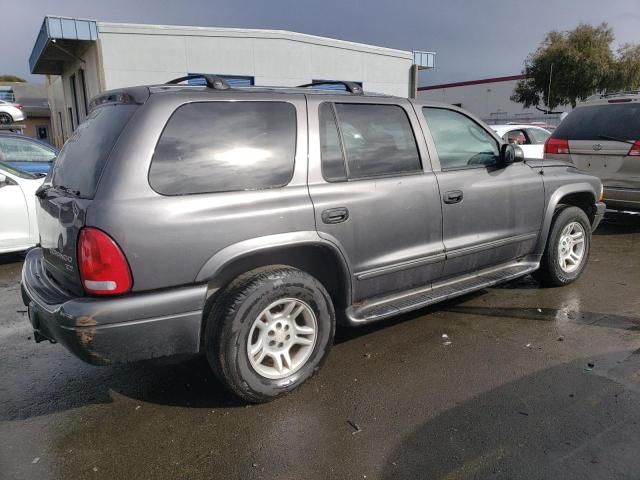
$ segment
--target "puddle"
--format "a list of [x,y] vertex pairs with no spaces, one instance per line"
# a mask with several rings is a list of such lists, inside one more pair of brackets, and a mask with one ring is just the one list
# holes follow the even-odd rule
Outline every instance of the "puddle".
[[588,312],[564,309],[532,308],[525,309],[517,308],[474,307],[453,307],[442,310],[449,312],[474,315],[511,318],[529,320],[557,322],[562,323],[567,322],[611,328],[633,331],[640,331],[640,318],[627,316],[594,312]]

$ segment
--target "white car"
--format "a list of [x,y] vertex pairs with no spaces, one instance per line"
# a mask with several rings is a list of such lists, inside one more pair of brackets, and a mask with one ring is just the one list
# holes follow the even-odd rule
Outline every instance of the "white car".
[[19,104],[8,102],[9,101],[0,100],[0,125],[9,125],[18,122],[26,120],[26,115],[22,109],[22,106]]
[[509,124],[507,125],[489,125],[505,142],[518,145],[524,152],[525,158],[538,159],[542,159],[544,155],[544,143],[552,133],[541,127],[528,124]]
[[35,246],[39,241],[39,236],[36,218],[36,191],[43,182],[45,178],[19,170],[0,162],[0,253],[23,251]]

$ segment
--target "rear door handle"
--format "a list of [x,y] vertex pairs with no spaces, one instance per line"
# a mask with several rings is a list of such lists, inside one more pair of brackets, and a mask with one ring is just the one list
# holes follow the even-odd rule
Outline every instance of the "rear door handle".
[[453,204],[461,202],[463,199],[463,192],[460,190],[453,190],[445,193],[443,197],[444,203],[449,204]]
[[324,210],[321,215],[322,221],[326,224],[335,224],[345,222],[349,217],[349,213],[348,209],[343,207],[338,207],[340,208],[335,208]]

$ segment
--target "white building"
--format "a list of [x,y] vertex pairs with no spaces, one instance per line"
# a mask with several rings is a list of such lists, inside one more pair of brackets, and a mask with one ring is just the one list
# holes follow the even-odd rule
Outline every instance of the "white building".
[[[554,125],[559,124],[560,114],[546,114],[535,108],[524,108],[522,104],[514,102],[510,99],[519,80],[525,79],[523,75],[508,76],[420,87],[418,97],[423,99],[457,105],[469,111],[490,124],[502,124],[510,122],[544,122]],[[571,106],[556,109],[562,111],[569,111]]]
[[[46,16],[29,60],[31,73],[48,75],[48,80],[54,142],[60,145],[86,116],[88,102],[92,97],[105,90],[135,85],[161,83],[192,73],[207,73],[226,77],[231,84],[295,86],[318,80],[346,80],[360,83],[365,90],[402,96],[409,96],[414,52],[397,50],[286,31],[248,29],[171,26],[112,23]],[[433,53],[427,61],[433,64]]]

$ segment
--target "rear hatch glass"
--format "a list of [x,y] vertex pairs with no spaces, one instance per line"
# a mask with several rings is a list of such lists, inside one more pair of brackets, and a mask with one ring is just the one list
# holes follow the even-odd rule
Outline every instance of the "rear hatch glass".
[[52,170],[51,181],[52,187],[39,194],[37,212],[38,224],[47,273],[62,287],[77,294],[82,294],[76,252],[78,235],[85,222],[86,212],[96,191],[98,183],[110,153],[123,129],[138,106],[129,104],[102,105],[95,109],[66,142]]
[[54,166],[51,179],[54,188],[65,191],[71,192],[82,198],[93,198],[107,159],[116,141],[126,124],[138,107],[135,105],[124,105],[114,104],[100,106],[92,111],[85,121],[81,124],[67,141],[59,154]]
[[617,104],[603,104],[579,107],[572,111],[560,124],[553,133],[553,138],[572,140],[603,140],[603,137],[609,137],[613,139],[636,140],[640,139],[640,103],[619,103]]

